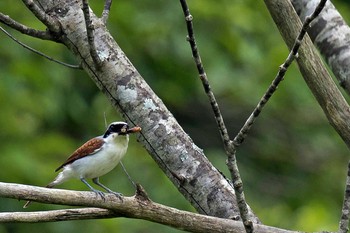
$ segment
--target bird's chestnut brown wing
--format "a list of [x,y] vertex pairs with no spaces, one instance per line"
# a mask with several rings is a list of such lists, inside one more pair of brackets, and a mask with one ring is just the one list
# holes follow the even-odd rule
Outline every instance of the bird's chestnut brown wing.
[[77,160],[86,156],[92,155],[100,150],[104,143],[104,140],[100,138],[94,138],[92,139],[91,139],[85,143],[74,152],[64,163],[55,170],[56,172],[65,166]]

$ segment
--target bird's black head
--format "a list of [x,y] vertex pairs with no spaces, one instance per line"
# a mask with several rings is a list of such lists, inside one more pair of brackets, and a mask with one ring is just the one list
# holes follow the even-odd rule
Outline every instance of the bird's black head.
[[127,123],[123,122],[112,122],[108,127],[103,137],[105,138],[109,136],[109,135],[113,133],[117,133],[119,135],[124,135],[128,134],[129,127]]

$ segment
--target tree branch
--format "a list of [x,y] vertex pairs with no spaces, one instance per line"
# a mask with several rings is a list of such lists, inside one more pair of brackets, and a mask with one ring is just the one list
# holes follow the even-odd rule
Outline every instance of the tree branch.
[[[142,219],[166,225],[187,231],[194,232],[235,232],[235,233],[244,231],[244,228],[240,221],[211,217],[179,210],[159,204],[153,202],[148,199],[141,198],[138,194],[132,197],[122,197],[122,202],[112,194],[106,194],[105,201],[98,197],[92,192],[85,192],[56,189],[51,189],[39,187],[17,184],[0,182],[0,197],[30,200],[40,202],[64,205],[83,206],[92,206],[98,208],[84,208],[49,211],[27,212],[0,213],[0,222],[43,222],[86,219],[101,218],[124,217]],[[295,232],[262,225],[257,225],[255,229],[257,233],[265,233],[269,232],[282,233],[295,233]]]
[[306,17],[298,36],[297,36],[289,54],[285,61],[281,66],[275,78],[251,114],[237,135],[234,139],[234,145],[237,147],[241,145],[246,137],[254,122],[259,115],[265,105],[277,89],[278,86],[283,79],[287,70],[297,56],[298,51],[300,47],[302,41],[311,23],[320,13],[326,4],[327,0],[321,0],[310,16]]
[[59,35],[61,32],[61,28],[59,22],[58,22],[51,17],[35,3],[34,2],[33,0],[22,0],[22,1],[33,14],[43,23],[48,27],[50,31],[56,35]]
[[347,175],[345,188],[344,197],[341,215],[339,225],[339,233],[347,233],[349,229],[350,208],[350,161],[349,159],[348,166],[348,170]]
[[102,20],[104,24],[106,24],[109,16],[110,10],[112,4],[112,0],[105,0],[105,3],[104,8],[102,14],[101,20]]
[[101,60],[99,57],[96,46],[95,47],[94,30],[94,26],[91,19],[90,14],[90,10],[88,2],[88,0],[82,0],[83,4],[82,10],[83,10],[86,27],[87,37],[90,49],[90,54],[97,68],[99,68],[101,65]]
[[[342,87],[346,90],[347,94],[350,95],[350,56],[349,52],[350,48],[350,28],[341,15],[334,6],[331,1],[328,1],[325,8],[317,19],[313,23],[309,29],[308,32],[313,42],[317,47]],[[292,3],[301,20],[304,20],[306,16],[312,12],[319,0],[291,0]]]
[[[297,61],[300,70],[303,77],[322,109],[330,123],[350,149],[350,108],[329,74],[322,61],[319,55],[308,36],[307,35],[304,39],[299,51]],[[289,0],[264,0],[265,3],[280,32],[288,47],[292,48],[295,39],[300,31],[302,25],[294,9]]]
[[47,211],[23,212],[0,212],[0,222],[5,223],[28,223],[49,222],[66,221],[77,220],[98,219],[102,219],[119,217],[121,215],[111,210],[98,208],[76,208],[74,209],[70,209]]
[[28,27],[18,22],[11,18],[7,15],[4,15],[4,14],[0,12],[0,22],[1,22],[10,27],[26,35],[37,38],[45,40],[49,40],[57,42],[59,42],[59,40],[51,34],[50,33],[49,31],[42,31],[31,28]]
[[207,95],[213,111],[215,118],[224,146],[228,158],[227,163],[233,182],[233,186],[235,190],[237,204],[239,208],[240,215],[243,223],[245,227],[246,232],[253,232],[253,224],[249,217],[249,213],[248,206],[245,199],[242,179],[241,179],[237,162],[235,155],[236,150],[230,139],[228,132],[221,113],[220,109],[210,85],[203,65],[201,59],[194,35],[193,21],[193,17],[190,13],[186,0],[180,0],[181,5],[183,10],[187,27],[188,35],[187,39],[190,44],[192,53],[199,75],[201,81],[204,89]]
[[9,33],[4,29],[0,26],[0,30],[6,34],[7,36],[18,44],[32,52],[41,56],[51,61],[67,67],[75,69],[82,69],[81,66],[77,65],[74,65],[63,62],[55,59],[41,52],[34,49],[18,40]]

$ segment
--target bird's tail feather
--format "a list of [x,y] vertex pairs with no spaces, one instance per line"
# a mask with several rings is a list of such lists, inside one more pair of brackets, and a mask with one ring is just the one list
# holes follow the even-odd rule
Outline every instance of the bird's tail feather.
[[[56,184],[57,186],[56,178],[55,180],[44,187],[49,188],[53,188]],[[24,204],[23,208],[27,208],[32,202],[33,201],[28,201]]]

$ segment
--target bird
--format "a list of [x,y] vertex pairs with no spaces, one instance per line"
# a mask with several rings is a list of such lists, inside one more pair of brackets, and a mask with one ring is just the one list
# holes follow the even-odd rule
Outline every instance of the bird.
[[[89,140],[73,152],[69,158],[54,171],[56,172],[62,169],[62,170],[51,183],[46,186],[48,188],[52,188],[72,178],[80,179],[89,189],[97,194],[104,200],[104,194],[103,192],[92,187],[85,179],[92,179],[93,183],[99,186],[109,193],[112,193],[121,199],[121,194],[113,191],[99,182],[99,177],[106,174],[115,168],[126,153],[129,140],[129,134],[139,132],[141,131],[141,127],[137,126],[130,128],[126,122],[117,121],[110,124],[104,134]],[[27,208],[32,201],[27,201],[23,207],[23,208]]]

